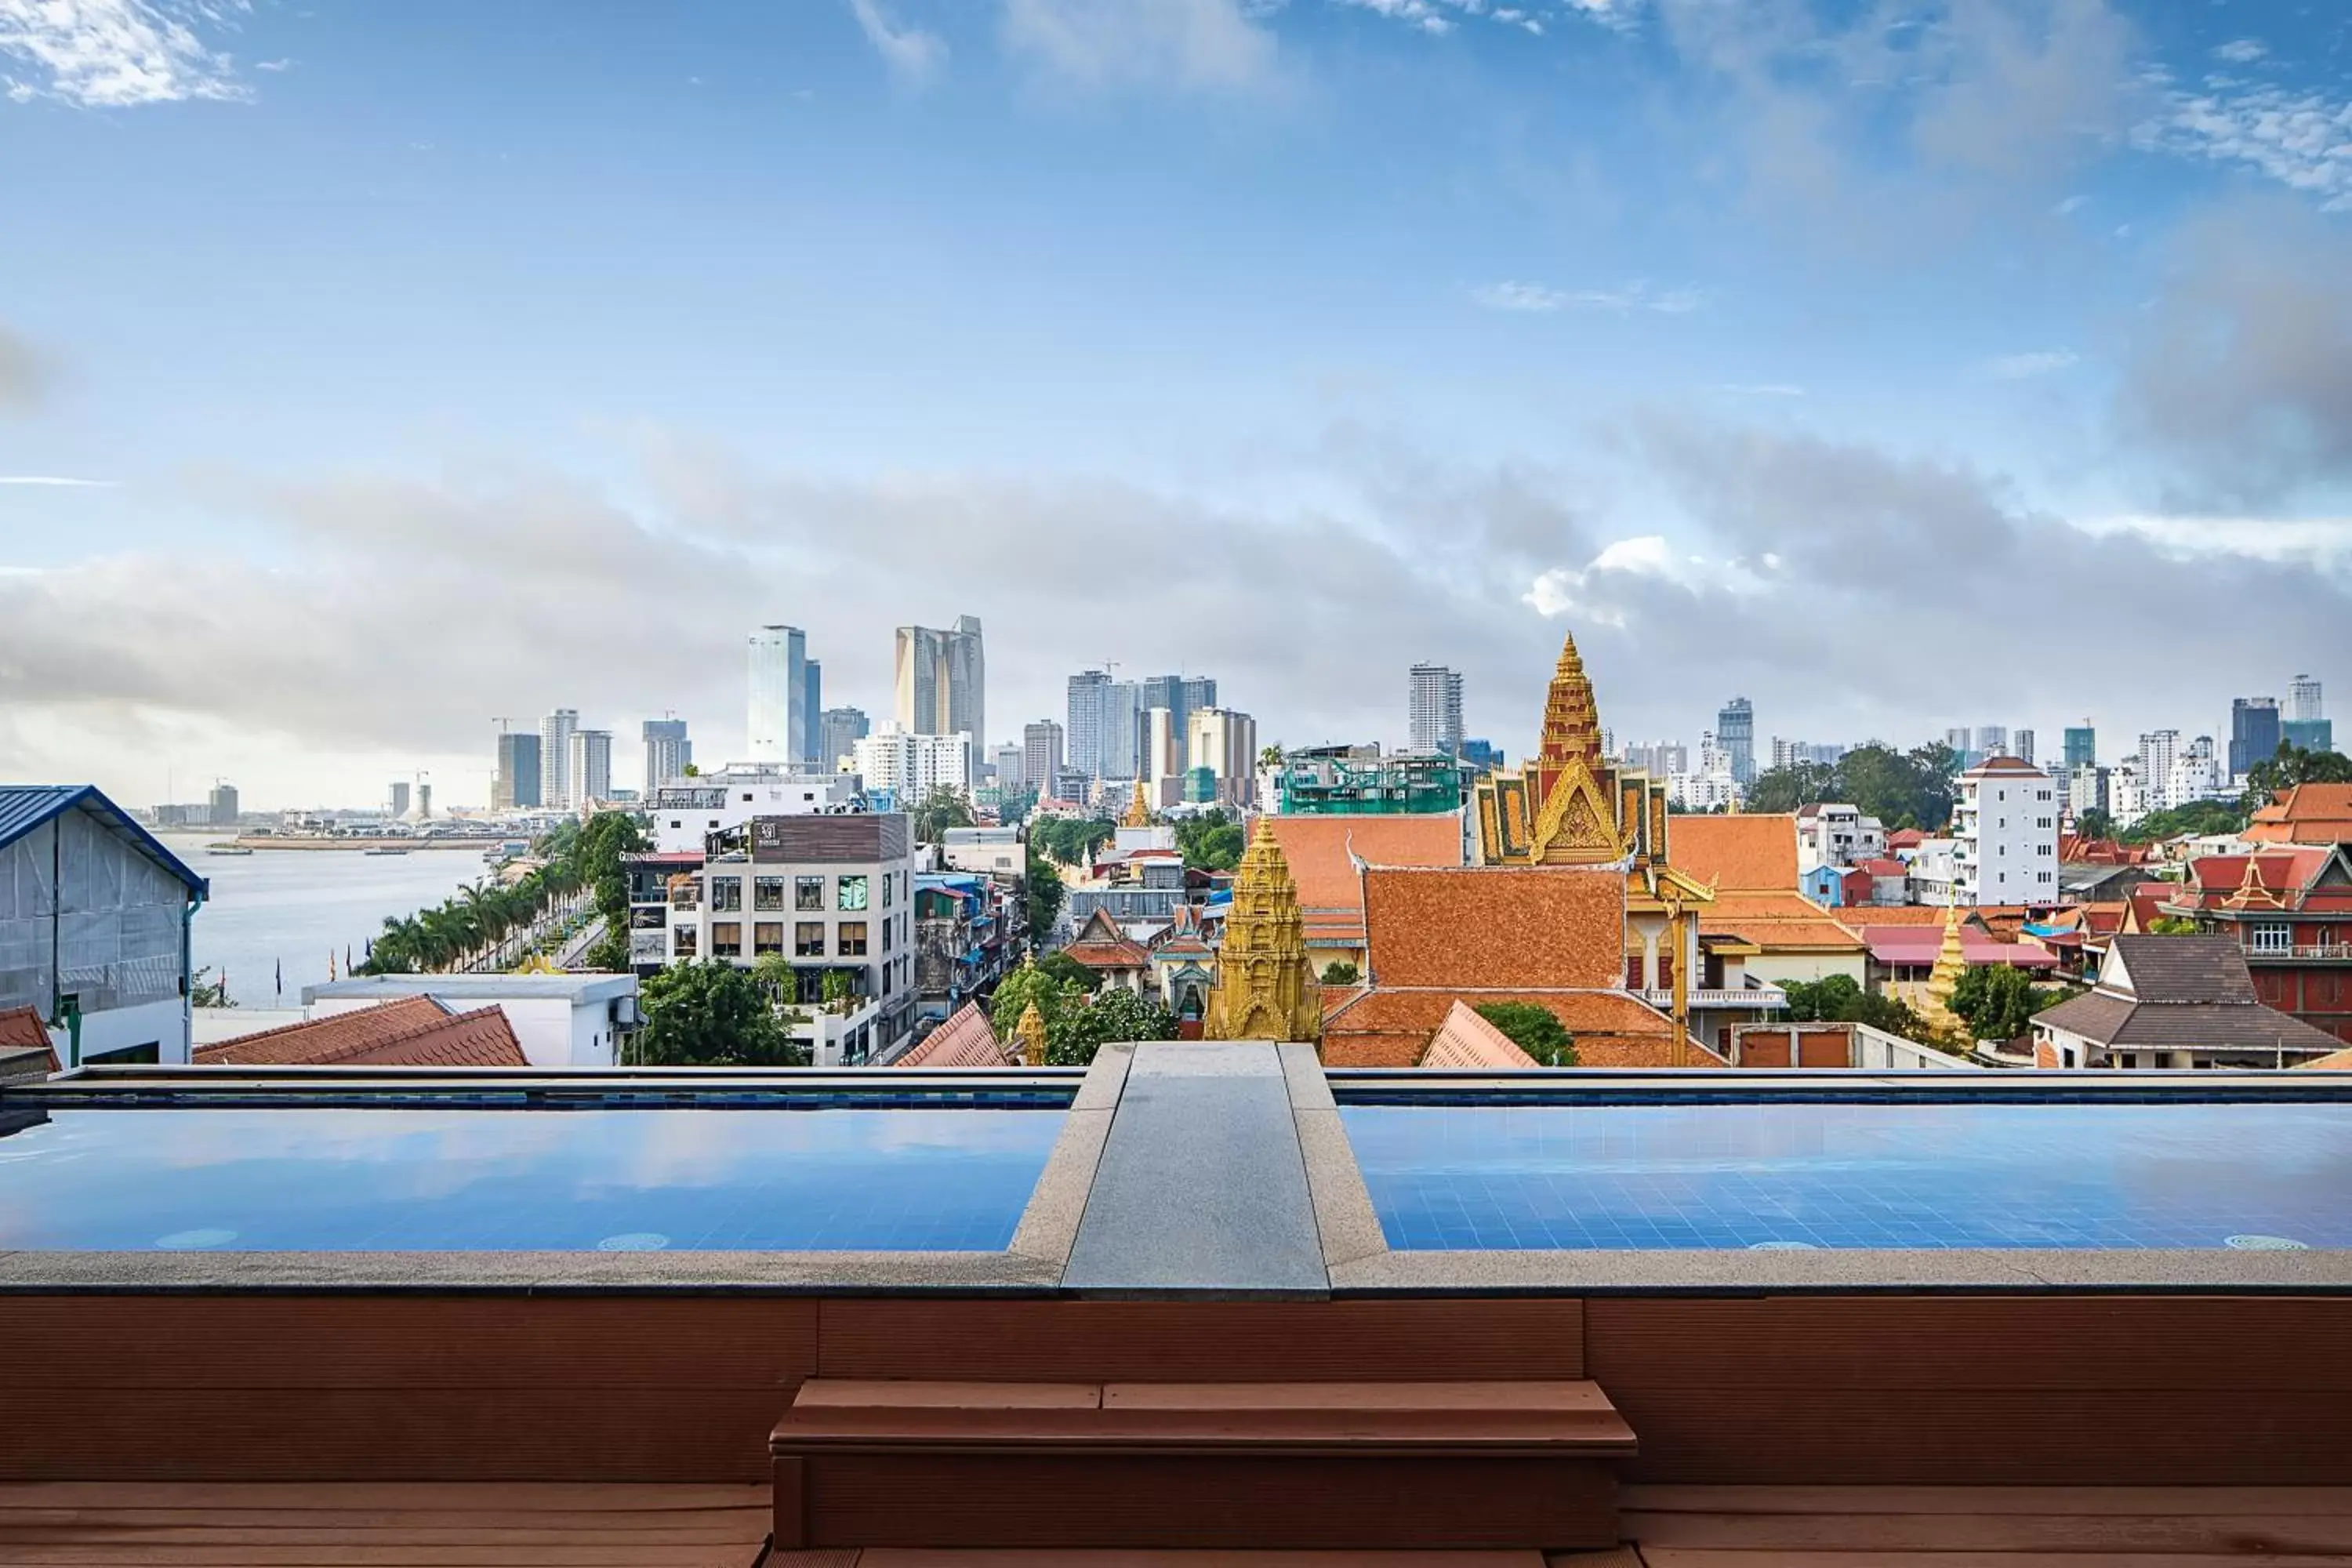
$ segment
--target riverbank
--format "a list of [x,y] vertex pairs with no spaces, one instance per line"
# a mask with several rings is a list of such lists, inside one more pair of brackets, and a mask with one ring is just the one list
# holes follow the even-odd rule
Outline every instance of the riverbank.
[[253,849],[362,852],[377,849],[420,850],[470,850],[478,854],[498,848],[510,840],[507,837],[370,837],[309,836],[247,835],[229,840],[215,841],[205,846],[208,849],[225,845],[237,848]]

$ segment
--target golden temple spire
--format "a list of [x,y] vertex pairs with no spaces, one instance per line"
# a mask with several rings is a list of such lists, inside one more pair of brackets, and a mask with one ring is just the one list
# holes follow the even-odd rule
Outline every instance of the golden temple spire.
[[1563,769],[1572,760],[1581,761],[1588,769],[1598,771],[1601,762],[1601,730],[1594,694],[1571,634],[1566,636],[1548,695],[1538,756],[1539,766],[1549,770]]
[[1959,982],[1969,968],[1962,943],[1963,907],[1956,900],[1948,910],[1941,947],[1930,973],[1925,1005],[1922,1010],[1931,1024],[1948,1033],[1965,1037],[1969,1026],[1951,1010],[1950,1002]]
[[1127,827],[1146,827],[1151,825],[1151,813],[1146,800],[1146,784],[1139,777],[1135,783],[1129,805],[1120,826]]
[[1014,1028],[1014,1038],[1017,1043],[1016,1057],[1019,1066],[1034,1068],[1046,1065],[1046,1034],[1045,1022],[1034,999],[1026,1005]]
[[1297,888],[1268,817],[1261,816],[1236,874],[1217,972],[1203,1016],[1203,1038],[1310,1041],[1320,1037],[1321,996],[1309,969]]

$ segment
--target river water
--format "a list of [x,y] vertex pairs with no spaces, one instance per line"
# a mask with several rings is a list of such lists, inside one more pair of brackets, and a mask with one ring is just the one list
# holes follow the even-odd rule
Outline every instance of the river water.
[[441,902],[459,888],[488,875],[480,848],[415,851],[402,856],[370,856],[362,851],[259,850],[247,857],[206,856],[204,847],[221,836],[168,834],[163,841],[212,886],[209,901],[195,915],[193,932],[194,963],[227,978],[231,999],[247,1007],[298,1006],[302,986],[328,981],[331,952],[337,974],[342,973],[346,951],[357,960],[387,917],[405,916]]

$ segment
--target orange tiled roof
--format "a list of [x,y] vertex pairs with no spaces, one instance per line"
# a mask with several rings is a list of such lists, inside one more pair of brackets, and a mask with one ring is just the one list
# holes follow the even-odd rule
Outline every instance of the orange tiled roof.
[[243,1066],[282,1065],[343,1065],[520,1068],[530,1065],[501,1008],[494,1005],[455,1016],[431,996],[418,995],[264,1031],[196,1048],[192,1060],[200,1065]]
[[1072,942],[1062,950],[1073,960],[1089,968],[1105,970],[1146,969],[1151,964],[1149,952],[1140,945],[1125,936],[1105,910],[1097,907],[1081,926]]
[[2254,842],[2326,845],[2352,842],[2352,784],[2305,784],[2279,793],[2270,804],[2257,809],[2242,837]]
[[1455,1000],[1422,1057],[1420,1065],[1425,1068],[1514,1069],[1538,1067],[1534,1058],[1502,1031],[1463,1001]]
[[1357,991],[1326,1011],[1322,1048],[1327,1066],[1410,1066],[1417,1064],[1456,1003],[1520,1002],[1542,1006],[1555,1015],[1574,1037],[1580,1065],[1622,1067],[1685,1065],[1675,1045],[1672,1020],[1623,991],[1573,989],[1493,989],[1438,986]]
[[952,1014],[911,1051],[892,1065],[902,1068],[1000,1068],[1007,1065],[1006,1057],[977,1002],[969,1002]]
[[[1867,947],[1863,938],[1823,908],[1796,892],[1734,891],[1718,893],[1713,904],[1699,908],[1699,929],[1702,935],[1738,935],[1768,951],[1805,950],[1860,952]],[[1879,910],[1856,910],[1856,918],[1865,913],[1874,919]]]
[[1795,816],[1780,814],[1728,814],[1725,815],[1676,815],[1669,824],[1668,858],[1673,868],[1713,885],[1718,890],[1795,891],[1799,885]]
[[50,1038],[37,1009],[28,1005],[0,1009],[0,1050],[27,1048],[41,1050],[47,1054],[48,1072],[55,1073],[60,1069]]
[[1299,905],[1311,922],[1318,912],[1331,911],[1330,924],[1346,923],[1361,930],[1363,904],[1361,888],[1349,854],[1373,867],[1459,867],[1464,865],[1462,823],[1457,814],[1436,815],[1277,815],[1267,818],[1297,884]]
[[1625,878],[1614,868],[1378,868],[1365,872],[1367,951],[1373,983],[1380,986],[1601,988],[1621,984],[1624,971]]
[[2352,1071],[2352,1048],[2347,1048],[2315,1059],[2295,1064],[2296,1069],[2310,1069]]

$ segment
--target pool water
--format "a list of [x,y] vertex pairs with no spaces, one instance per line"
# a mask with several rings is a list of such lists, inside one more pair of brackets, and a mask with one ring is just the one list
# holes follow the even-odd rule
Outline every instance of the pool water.
[[2352,1103],[2210,1104],[1884,1103],[1342,1107],[1343,1121],[1391,1247],[1401,1249],[2058,1248],[2063,1249],[2352,1247]]
[[0,1139],[0,1250],[450,1251],[500,1250],[1001,1250],[1009,1244],[1064,1119],[1060,1110],[979,1109],[668,1110],[304,1109],[61,1110]]

